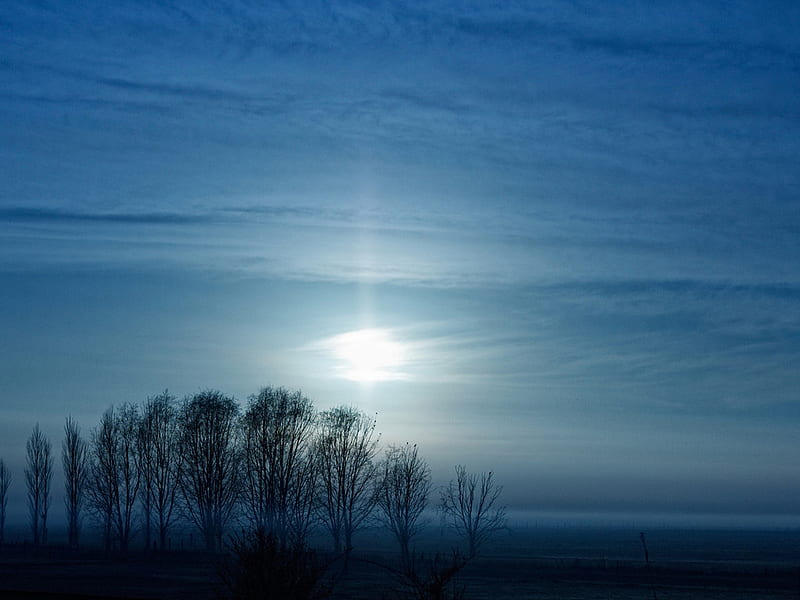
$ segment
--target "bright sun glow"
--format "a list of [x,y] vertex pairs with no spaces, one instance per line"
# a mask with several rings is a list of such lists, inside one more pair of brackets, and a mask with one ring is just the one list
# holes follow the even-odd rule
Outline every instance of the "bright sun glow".
[[340,376],[354,381],[369,382],[403,379],[405,375],[399,369],[406,360],[404,345],[392,338],[390,331],[383,329],[363,329],[342,334],[329,339],[330,348],[340,364],[337,370]]

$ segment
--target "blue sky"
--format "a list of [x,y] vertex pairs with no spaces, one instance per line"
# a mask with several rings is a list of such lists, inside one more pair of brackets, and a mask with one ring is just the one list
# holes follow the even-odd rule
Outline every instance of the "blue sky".
[[[37,420],[56,442],[66,414],[76,415],[87,432],[110,403],[142,400],[166,387],[180,395],[215,386],[242,400],[266,383],[304,389],[322,409],[345,401],[377,413],[384,441],[417,441],[443,480],[454,462],[497,471],[511,505],[545,509],[704,511],[768,514],[800,512],[797,432],[800,425],[800,108],[800,8],[794,2],[673,2],[405,3],[313,3],[5,2],[0,11],[0,455],[19,466],[26,436]],[[404,346],[405,360],[397,378],[368,384],[343,379],[329,340],[364,327],[378,329]]]

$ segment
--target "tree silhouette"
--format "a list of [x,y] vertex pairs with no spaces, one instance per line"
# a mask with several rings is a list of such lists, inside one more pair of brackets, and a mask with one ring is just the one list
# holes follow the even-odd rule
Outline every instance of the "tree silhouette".
[[3,459],[0,459],[0,544],[3,544],[5,540],[5,526],[8,495],[8,491],[11,481],[11,475]]
[[133,531],[133,517],[139,489],[141,481],[136,450],[139,425],[138,407],[132,404],[123,404],[117,412],[117,427],[119,434],[119,444],[118,449],[120,454],[118,464],[120,471],[119,486],[119,497],[115,514],[117,532],[122,552],[128,550]]
[[145,547],[149,548],[151,541],[150,535],[154,524],[157,532],[159,545],[162,550],[166,547],[169,530],[174,520],[181,465],[179,446],[179,436],[178,415],[175,403],[175,397],[165,390],[162,394],[149,398],[143,406],[137,442],[137,452],[142,481],[142,487],[140,496],[144,521]]
[[314,473],[309,447],[316,416],[311,401],[298,391],[291,392],[283,388],[264,387],[257,395],[252,395],[242,420],[243,438],[243,499],[245,512],[255,530],[272,534],[281,545],[286,545],[292,536],[302,544],[311,516],[309,502],[312,498]]
[[377,504],[380,509],[382,520],[396,538],[400,546],[402,563],[404,568],[409,566],[410,553],[409,546],[411,538],[419,532],[421,525],[420,519],[426,507],[431,486],[431,477],[429,465],[419,456],[417,446],[407,444],[402,447],[390,446],[379,468],[379,482],[377,492]]
[[[106,550],[128,550],[136,528],[142,522],[146,531],[156,532],[162,549],[166,547],[169,528],[180,515],[199,529],[208,551],[221,551],[224,531],[234,517],[245,517],[252,527],[244,531],[234,548],[257,561],[300,560],[308,556],[308,535],[314,525],[322,524],[332,538],[335,551],[347,570],[355,533],[366,525],[377,507],[379,520],[392,532],[400,547],[401,567],[381,565],[397,576],[408,592],[419,598],[454,598],[462,592],[453,585],[454,578],[492,534],[505,527],[505,507],[498,505],[502,487],[495,485],[493,473],[469,473],[462,464],[455,467],[456,477],[441,492],[440,510],[444,521],[466,540],[466,551],[454,551],[451,558],[437,553],[432,559],[411,553],[411,541],[422,527],[431,489],[431,470],[415,445],[389,446],[380,462],[376,460],[379,441],[375,419],[353,407],[341,406],[316,414],[311,400],[298,391],[266,386],[250,398],[243,416],[235,400],[216,390],[206,390],[185,398],[179,407],[168,390],[137,405],[127,403],[105,411],[87,443],[73,417],[65,419],[61,461],[64,472],[68,543],[77,547],[83,511],[86,507],[101,526]],[[37,423],[28,441],[25,475],[31,529],[35,545],[46,542],[52,468],[51,445]],[[10,475],[5,462],[0,459],[0,544],[3,540]],[[149,548],[152,541],[146,533],[145,545]]]
[[180,411],[180,448],[182,467],[180,475],[180,485],[186,514],[203,535],[207,550],[212,551],[220,550],[225,527],[231,518],[239,498],[239,458],[237,434],[238,407],[233,399],[216,390],[206,390],[186,399]]
[[140,482],[136,450],[139,422],[137,406],[130,404],[125,404],[117,408],[109,408],[103,415],[97,429],[93,432],[91,450],[92,456],[89,495],[95,514],[102,525],[106,550],[110,550],[115,538],[121,551],[127,551],[133,534],[133,518]]
[[50,499],[50,486],[52,478],[52,472],[53,460],[51,456],[51,443],[41,431],[37,423],[26,444],[27,456],[27,466],[25,474],[30,523],[34,546],[47,541],[47,521]]
[[303,546],[307,541],[310,531],[317,522],[316,506],[319,472],[315,458],[309,447],[307,450],[297,464],[291,475],[290,487],[291,491],[291,500],[288,505],[287,523],[288,527],[288,542],[291,547]]
[[374,486],[376,470],[373,460],[376,454],[378,441],[374,434],[376,424],[374,419],[352,407],[341,406],[321,413],[319,421],[319,432],[315,447],[319,470],[319,508],[322,520],[332,537],[336,553],[345,550],[345,562],[352,547],[352,535],[362,526],[374,507],[375,501]]
[[113,524],[113,513],[118,487],[117,453],[116,451],[117,439],[112,406],[102,415],[99,425],[92,431],[90,451],[90,469],[88,495],[92,512],[101,526],[105,550],[110,551],[112,546]]
[[68,544],[72,547],[76,547],[78,543],[81,524],[81,514],[83,509],[89,472],[87,443],[80,435],[79,425],[69,416],[64,427],[64,439],[62,443],[62,464],[65,480],[65,493],[64,500],[67,518]]
[[468,559],[476,556],[481,546],[492,534],[505,528],[505,507],[496,505],[503,488],[495,485],[492,472],[477,474],[468,472],[462,464],[455,467],[456,477],[442,490],[440,508],[443,517],[447,524],[466,540],[468,548]]

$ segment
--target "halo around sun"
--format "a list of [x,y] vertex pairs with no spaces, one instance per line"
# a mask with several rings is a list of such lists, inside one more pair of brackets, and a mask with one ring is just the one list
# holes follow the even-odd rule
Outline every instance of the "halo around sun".
[[405,374],[400,370],[406,359],[406,347],[393,337],[390,331],[385,329],[362,329],[341,334],[328,339],[326,344],[337,361],[336,374],[345,379],[362,382],[370,382],[405,379]]

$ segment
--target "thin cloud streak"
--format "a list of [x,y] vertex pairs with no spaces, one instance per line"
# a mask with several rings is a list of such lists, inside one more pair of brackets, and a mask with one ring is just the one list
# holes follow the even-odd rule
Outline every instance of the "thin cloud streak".
[[111,223],[145,225],[173,225],[207,223],[211,220],[207,216],[168,212],[156,213],[106,212],[88,212],[72,211],[64,209],[21,207],[10,207],[8,208],[0,208],[0,221],[5,221],[11,223],[62,223],[66,222],[91,223]]

